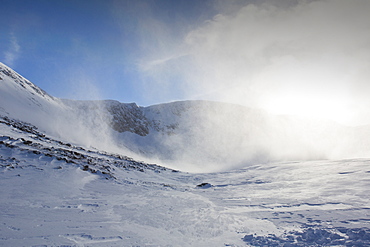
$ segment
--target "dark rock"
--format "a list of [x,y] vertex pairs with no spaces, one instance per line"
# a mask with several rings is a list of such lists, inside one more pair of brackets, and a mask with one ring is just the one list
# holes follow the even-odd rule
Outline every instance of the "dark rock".
[[22,144],[28,145],[32,144],[32,141],[26,140],[22,142],[24,143]]
[[198,185],[197,184],[197,188],[209,188],[213,186],[209,183],[202,183]]
[[242,239],[243,241],[248,242],[253,240],[254,236],[252,234],[250,235],[245,235]]
[[108,102],[106,108],[111,115],[112,119],[110,124],[113,129],[121,133],[126,131],[131,132],[137,134],[141,136],[145,136],[149,134],[149,124],[140,107],[139,107],[134,103],[127,104],[113,101]]

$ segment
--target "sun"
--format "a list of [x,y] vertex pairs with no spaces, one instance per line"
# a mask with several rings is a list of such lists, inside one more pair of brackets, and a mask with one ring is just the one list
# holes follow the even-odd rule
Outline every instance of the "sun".
[[341,97],[336,97],[332,95],[314,95],[302,92],[288,92],[279,94],[264,100],[262,107],[269,112],[278,115],[293,115],[313,119],[318,119],[331,120],[346,125],[351,125],[353,121],[353,111],[350,109],[348,99]]

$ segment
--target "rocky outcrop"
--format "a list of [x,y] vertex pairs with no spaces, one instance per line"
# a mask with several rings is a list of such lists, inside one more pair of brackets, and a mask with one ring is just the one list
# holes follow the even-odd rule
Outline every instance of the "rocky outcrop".
[[149,123],[142,111],[140,107],[139,107],[134,103],[121,103],[117,101],[107,101],[106,109],[112,116],[110,124],[112,128],[116,131],[120,132],[120,133],[128,131],[137,134],[141,136],[145,136],[149,134]]

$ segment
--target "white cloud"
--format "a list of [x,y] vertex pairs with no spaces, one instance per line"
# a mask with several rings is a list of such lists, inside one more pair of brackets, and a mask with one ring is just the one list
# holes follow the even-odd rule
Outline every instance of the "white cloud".
[[[197,84],[200,91],[212,91],[215,99],[234,102],[257,107],[269,108],[277,113],[308,114],[314,113],[341,121],[346,118],[345,114],[339,118],[340,107],[348,108],[347,113],[353,115],[353,111],[358,111],[360,103],[370,105],[370,101],[366,99],[370,92],[368,80],[370,73],[365,68],[369,68],[370,54],[370,19],[368,15],[370,8],[370,0],[321,0],[319,1],[299,1],[294,4],[285,5],[271,4],[267,1],[261,4],[247,4],[228,14],[219,14],[188,34],[185,40],[190,55],[193,59],[195,69],[190,77],[186,69],[183,74],[187,77],[190,84]],[[323,104],[309,104],[315,100]],[[288,108],[289,96],[292,107]],[[328,105],[321,107],[327,101]],[[337,114],[330,115],[333,111]]]
[[142,71],[147,72],[154,71],[152,70],[157,70],[162,66],[167,66],[165,65],[175,60],[180,59],[183,57],[187,56],[187,54],[180,54],[178,55],[173,55],[166,57],[165,57],[158,59],[145,61],[144,60],[142,64],[139,63],[138,65]]
[[15,63],[18,58],[19,58],[21,50],[21,48],[18,42],[17,38],[14,33],[11,33],[9,38],[9,42],[10,44],[8,50],[4,52],[4,63],[12,67]]
[[[165,86],[177,84],[173,79],[173,73],[181,80],[180,89],[186,91],[185,95],[189,98],[202,98],[237,103],[254,107],[267,108],[275,112],[308,115],[315,114],[342,121],[354,116],[358,118],[367,114],[370,104],[370,82],[368,84],[370,59],[370,19],[367,15],[370,11],[370,1],[366,0],[279,0],[251,1],[235,0],[226,2],[214,0],[220,13],[191,31],[180,35],[186,38],[171,37],[170,32],[162,32],[166,30],[165,23],[155,22],[155,32],[149,32],[156,40],[145,38],[145,56],[141,62],[141,70],[152,79],[153,88],[157,85],[165,90]],[[322,102],[320,104],[310,104],[310,101]],[[340,117],[341,108],[346,109]],[[180,26],[178,30],[186,30]]]

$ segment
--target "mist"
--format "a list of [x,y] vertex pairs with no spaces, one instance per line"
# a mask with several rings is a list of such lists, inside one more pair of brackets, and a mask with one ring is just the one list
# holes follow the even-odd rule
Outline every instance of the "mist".
[[[164,44],[170,44],[171,49],[161,53],[161,49],[151,48],[156,51],[142,58],[140,69],[154,82],[152,88],[158,87],[163,91],[172,90],[171,85],[175,84],[187,99],[205,99],[239,104],[254,108],[261,108],[276,114],[287,114],[330,119],[348,125],[359,125],[369,123],[368,96],[370,88],[367,82],[369,77],[368,66],[370,56],[369,49],[370,33],[368,33],[370,2],[362,0],[349,1],[341,0],[328,0],[324,1],[252,1],[229,1],[223,4],[215,0],[219,13],[190,31],[182,33],[184,37],[174,49],[173,38],[167,38],[168,34],[158,37]],[[174,82],[173,77],[182,78]],[[178,30],[185,30],[179,25]]]
[[[224,169],[262,162],[316,159],[333,159],[369,157],[368,126],[370,122],[369,77],[370,45],[369,19],[370,2],[365,0],[319,0],[314,1],[212,1],[212,8],[218,14],[190,28],[182,23],[174,23],[177,33],[173,34],[173,24],[164,23],[152,15],[142,20],[145,27],[145,19],[155,20],[153,29],[142,42],[147,53],[139,59],[138,68],[147,82],[143,84],[142,92],[149,98],[159,101],[171,94],[173,101],[186,99],[195,100],[208,100],[234,104],[256,110],[254,114],[246,113],[245,109],[234,107],[240,110],[217,109],[223,106],[203,107],[201,111],[195,111],[180,120],[179,125],[184,127],[181,135],[177,133],[167,136],[157,136],[156,147],[149,152],[157,158],[160,147],[167,151],[166,155],[159,155],[159,159],[166,160],[171,164],[178,163],[176,168],[194,170]],[[143,146],[146,139],[141,137]]]
[[[293,160],[334,159],[369,157],[370,91],[369,77],[370,45],[369,19],[370,2],[365,0],[334,0],[300,1],[244,0],[222,1],[215,0],[207,2],[208,12],[200,18],[189,21],[179,18],[171,22],[158,15],[158,8],[150,9],[156,2],[140,1],[132,6],[127,2],[115,2],[113,14],[118,22],[122,22],[123,35],[134,36],[135,46],[128,46],[128,41],[122,40],[123,50],[130,54],[129,71],[136,75],[129,78],[136,82],[121,85],[128,85],[125,95],[148,100],[142,109],[150,127],[148,136],[141,136],[128,132],[120,133],[112,129],[112,114],[107,111],[109,97],[103,87],[109,83],[99,79],[114,78],[107,75],[118,68],[101,69],[102,60],[90,59],[95,56],[87,51],[85,63],[62,69],[62,80],[70,91],[66,99],[91,100],[82,102],[62,100],[60,110],[46,109],[38,115],[27,114],[30,119],[52,133],[74,143],[136,157],[143,160],[151,161],[181,170],[201,172],[224,170],[258,163]],[[180,100],[202,100],[158,106],[149,106],[153,103],[175,102]],[[115,63],[109,63],[102,67],[107,68]],[[104,77],[95,77],[100,71]],[[87,68],[96,61],[95,67]]]

